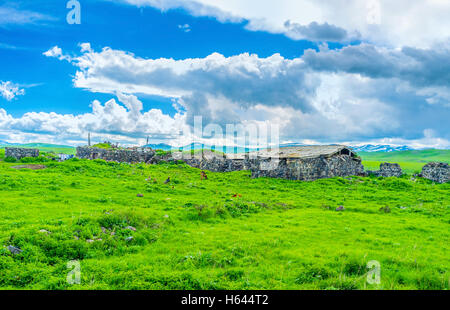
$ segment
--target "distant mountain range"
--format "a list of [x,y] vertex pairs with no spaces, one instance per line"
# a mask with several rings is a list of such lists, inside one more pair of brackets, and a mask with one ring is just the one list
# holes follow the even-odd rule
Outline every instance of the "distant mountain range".
[[369,153],[376,152],[385,152],[404,151],[413,150],[412,148],[405,146],[401,146],[381,145],[375,145],[367,144],[369,145],[356,146],[352,146],[353,149],[357,152],[371,152]]
[[[411,150],[413,149],[406,146],[377,145],[375,145],[367,144],[369,145],[353,146],[351,147],[357,152],[385,152],[404,151]],[[145,146],[154,149],[158,149],[166,151],[171,150],[190,150],[209,149],[213,148],[209,145],[198,143],[192,143],[182,147],[173,147],[167,144],[150,144]],[[255,148],[242,147],[222,146],[216,146],[214,150],[220,151],[226,153],[242,153],[260,150],[261,149]],[[285,147],[306,146],[305,144],[297,143],[288,143],[286,144],[281,144],[280,147]]]
[[214,147],[210,145],[198,143],[192,143],[190,144],[185,146],[179,147],[174,147],[170,145],[166,144],[151,144],[143,146],[145,147],[149,147],[153,149],[157,149],[166,151],[173,150],[184,150],[182,151],[191,150],[212,149],[225,153],[242,153],[259,150],[256,148],[241,147],[225,146],[216,146]]
[[0,147],[4,147],[13,146],[19,147],[38,148],[74,148],[73,146],[61,145],[50,144],[44,143],[28,143],[24,144],[16,143],[11,143],[3,141],[0,141]]

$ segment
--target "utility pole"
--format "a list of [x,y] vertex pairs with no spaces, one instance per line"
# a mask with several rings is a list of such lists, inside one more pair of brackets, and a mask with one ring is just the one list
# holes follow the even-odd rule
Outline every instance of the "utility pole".
[[147,141],[146,146],[150,145],[149,144],[149,136],[147,136]]
[[90,148],[91,144],[91,135],[89,131],[88,136],[88,145]]

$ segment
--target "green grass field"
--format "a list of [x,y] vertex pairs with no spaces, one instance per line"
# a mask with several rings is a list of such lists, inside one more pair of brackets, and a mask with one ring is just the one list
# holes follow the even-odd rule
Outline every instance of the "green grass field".
[[378,170],[381,163],[387,162],[390,163],[399,163],[405,173],[410,174],[419,173],[424,165],[430,162],[441,162],[450,163],[450,150],[436,150],[423,150],[405,151],[386,153],[381,152],[369,153],[362,152],[357,154],[363,159],[363,166],[368,170]]
[[[208,173],[208,180],[200,180],[200,170],[183,165],[133,165],[74,159],[63,163],[49,162],[45,170],[12,169],[21,164],[0,162],[0,288],[5,289],[449,289],[450,275],[449,266],[450,183],[437,185],[425,179],[395,178],[339,178],[309,182],[301,182],[273,179],[251,179],[248,172]],[[66,282],[69,260],[78,260],[81,265],[81,285],[71,285]],[[377,260],[381,266],[381,283],[371,285],[366,282],[367,262]],[[14,255],[6,249],[11,244],[24,252]],[[340,204],[346,208],[343,212],[334,211]],[[169,175],[172,181],[164,184]]]
[[[68,146],[58,145],[47,144],[37,143],[29,143],[31,144],[26,144],[15,146],[12,147],[34,148],[38,148],[41,152],[45,152],[57,154],[64,154],[75,155],[76,153],[76,148]],[[3,146],[0,150],[4,152],[4,148]]]

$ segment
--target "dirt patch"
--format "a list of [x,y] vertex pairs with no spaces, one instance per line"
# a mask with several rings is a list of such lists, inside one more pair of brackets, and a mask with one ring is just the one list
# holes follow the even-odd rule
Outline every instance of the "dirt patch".
[[27,164],[28,165],[24,165],[14,166],[10,168],[17,169],[28,169],[37,170],[46,169],[47,167],[43,165],[39,165]]

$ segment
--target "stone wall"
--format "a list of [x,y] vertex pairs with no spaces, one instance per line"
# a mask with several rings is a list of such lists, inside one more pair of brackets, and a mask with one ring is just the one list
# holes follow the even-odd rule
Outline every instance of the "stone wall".
[[170,162],[177,161],[181,161],[185,162],[189,166],[203,170],[206,170],[214,172],[229,172],[236,171],[245,170],[244,160],[230,159],[225,156],[221,153],[217,153],[209,151],[205,151],[203,152],[198,152],[192,155],[188,153],[177,152],[173,152],[162,155],[156,155],[151,161],[151,163],[157,163],[163,161]]
[[[311,181],[326,178],[351,176],[355,175],[362,176],[369,174],[385,177],[400,177],[404,174],[399,164],[382,163],[378,171],[365,171],[360,158],[348,155],[338,154],[330,156],[322,156],[310,158],[290,158],[274,159],[241,157],[243,158],[231,158],[221,153],[207,151],[194,153],[170,152],[162,154],[158,154],[150,148],[122,149],[103,149],[91,147],[77,147],[77,158],[94,159],[102,159],[110,161],[134,163],[143,162],[153,164],[164,162],[182,161],[195,168],[216,172],[228,172],[244,170],[250,170],[253,178],[264,177]],[[421,176],[439,183],[450,182],[450,166],[445,163],[430,163],[424,167]],[[20,151],[13,152],[14,157],[39,156],[38,150],[32,149],[33,154],[24,152],[28,149],[12,149]],[[7,151],[6,155],[11,154]]]
[[200,169],[215,172],[228,172],[246,170],[250,170],[253,178],[264,177],[281,178],[293,180],[305,180],[309,181],[324,178],[329,178],[339,176],[364,175],[364,169],[360,159],[347,155],[336,155],[329,157],[322,157],[302,159],[285,159],[273,160],[261,158],[248,158],[248,157],[237,159],[227,158],[224,154],[207,151],[195,153],[194,155],[178,152],[174,152],[162,155],[156,155],[150,162],[155,163],[162,161],[183,161],[188,165]]
[[367,171],[368,175],[372,175],[384,177],[400,177],[404,174],[399,164],[393,163],[382,163],[380,166],[380,170],[376,171]]
[[21,159],[25,157],[38,157],[39,155],[39,151],[38,149],[20,148],[14,148],[6,147],[5,150],[5,157],[12,157],[17,159]]
[[102,159],[108,161],[122,162],[133,163],[146,162],[144,163],[150,162],[153,157],[155,156],[155,152],[149,148],[135,149],[104,149],[92,147],[77,147],[77,157],[84,159]]
[[445,183],[450,181],[450,168],[449,164],[445,163],[439,163],[433,162],[435,163],[430,163],[424,166],[422,170],[421,176],[424,178],[431,180],[437,183]]
[[356,175],[364,175],[364,168],[359,158],[355,158],[348,155],[335,155],[330,157],[322,157],[298,159],[281,159],[277,160],[263,159],[246,159],[244,165],[248,167],[254,178],[263,177],[280,178],[292,180],[299,180],[310,181],[325,178],[340,177]]
[[244,160],[237,160],[220,158],[206,159],[197,159],[188,159],[182,160],[187,164],[192,167],[197,168],[202,170],[206,170],[216,172],[228,172],[245,170]]

